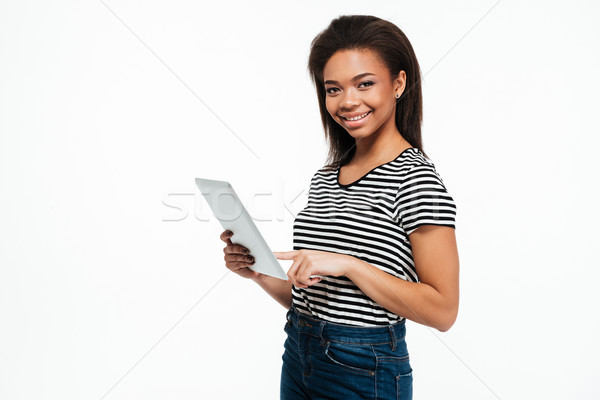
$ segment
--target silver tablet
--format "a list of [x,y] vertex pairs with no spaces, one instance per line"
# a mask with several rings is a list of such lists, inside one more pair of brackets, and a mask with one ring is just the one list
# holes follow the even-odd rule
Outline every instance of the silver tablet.
[[284,280],[288,280],[288,276],[271,250],[229,182],[216,180],[196,178],[195,182],[215,215],[225,230],[231,230],[234,234],[231,241],[248,248],[255,259],[255,264],[249,267],[252,270]]

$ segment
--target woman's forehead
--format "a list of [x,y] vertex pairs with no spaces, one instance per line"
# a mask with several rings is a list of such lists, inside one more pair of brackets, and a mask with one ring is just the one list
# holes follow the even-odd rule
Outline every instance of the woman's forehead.
[[323,81],[332,80],[338,81],[345,80],[350,80],[357,75],[362,73],[369,72],[376,75],[387,74],[388,72],[385,66],[380,59],[377,53],[368,49],[361,49],[359,50],[354,49],[350,50],[340,50],[333,54],[326,63],[323,72]]

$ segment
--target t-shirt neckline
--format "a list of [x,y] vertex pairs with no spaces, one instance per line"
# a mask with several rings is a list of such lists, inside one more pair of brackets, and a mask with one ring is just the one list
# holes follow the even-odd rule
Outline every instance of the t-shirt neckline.
[[409,147],[405,149],[396,157],[394,159],[387,162],[379,165],[373,168],[367,172],[362,176],[356,180],[350,183],[345,185],[340,183],[339,178],[340,171],[342,166],[338,166],[336,174],[336,182],[339,188],[347,188],[354,185],[358,183],[363,179],[370,174],[375,170],[381,167],[389,164],[399,159],[402,155],[408,151],[413,149],[418,151],[418,148],[414,147]]

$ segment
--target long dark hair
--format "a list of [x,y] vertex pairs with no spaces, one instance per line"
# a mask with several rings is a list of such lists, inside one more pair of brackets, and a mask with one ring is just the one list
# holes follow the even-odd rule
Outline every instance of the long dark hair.
[[308,70],[311,78],[316,87],[322,122],[329,147],[326,167],[336,167],[348,163],[356,153],[355,139],[331,117],[326,108],[323,72],[325,65],[332,55],[339,50],[370,50],[376,52],[389,70],[391,80],[404,70],[406,74],[406,88],[396,103],[395,123],[399,132],[410,145],[417,148],[428,158],[422,148],[421,132],[422,108],[421,71],[414,51],[407,37],[397,26],[390,22],[371,15],[343,15],[331,21],[330,25],[312,40],[308,64]]

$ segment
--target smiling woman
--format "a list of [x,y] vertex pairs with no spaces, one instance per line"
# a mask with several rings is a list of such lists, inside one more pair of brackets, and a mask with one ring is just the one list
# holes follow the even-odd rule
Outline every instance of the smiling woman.
[[374,142],[379,135],[386,134],[397,140],[402,138],[398,133],[395,126],[394,115],[396,100],[400,96],[405,87],[406,77],[405,71],[400,71],[397,77],[392,82],[389,71],[373,50],[342,50],[335,53],[327,62],[324,69],[324,84],[326,91],[326,107],[328,112],[338,124],[345,128],[352,137],[357,140],[364,140],[368,132],[370,142]]
[[229,241],[225,249],[227,266],[240,275],[252,279],[288,310],[284,329],[287,334],[281,374],[280,399],[338,399],[347,398],[412,399],[413,372],[406,341],[406,319],[446,332],[453,325],[458,313],[458,252],[454,235],[456,206],[435,166],[422,149],[421,133],[422,105],[419,65],[409,40],[395,24],[373,16],[358,15],[337,17],[313,40],[308,65],[317,94],[324,131],[329,144],[328,162],[312,176],[307,206],[294,219],[294,251],[274,252],[278,259],[293,260],[286,282],[248,270],[250,263],[240,248]]

